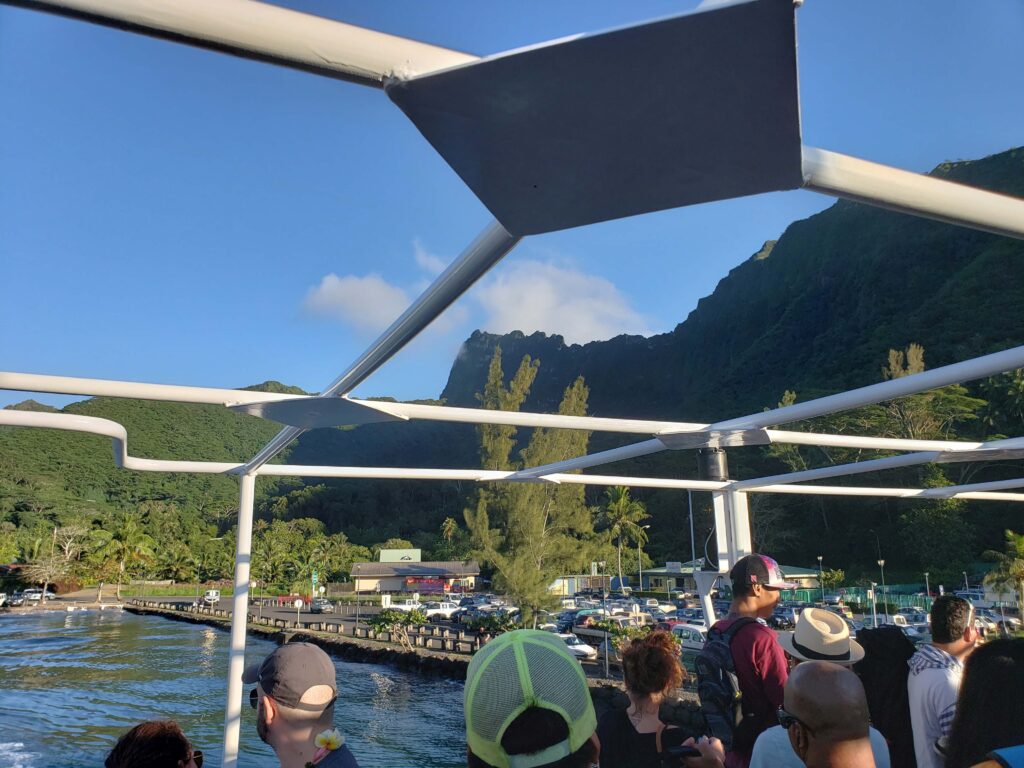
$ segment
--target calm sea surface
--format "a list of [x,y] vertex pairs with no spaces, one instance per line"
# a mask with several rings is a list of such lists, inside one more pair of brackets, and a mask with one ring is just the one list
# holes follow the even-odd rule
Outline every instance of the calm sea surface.
[[[119,734],[144,719],[174,718],[213,768],[220,765],[228,634],[208,627],[111,611],[0,616],[0,768],[73,768],[100,765]],[[384,666],[335,660],[339,691],[335,720],[361,764],[370,768],[406,768],[419,765],[453,768],[465,765],[461,682],[417,676]],[[246,704],[243,709],[240,766],[277,767],[272,751],[256,737],[254,711]],[[276,646],[266,640],[248,639],[247,660],[259,659]]]

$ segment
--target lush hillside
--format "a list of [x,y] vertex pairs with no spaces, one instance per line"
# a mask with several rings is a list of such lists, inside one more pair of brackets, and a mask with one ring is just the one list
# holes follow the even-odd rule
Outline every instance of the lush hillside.
[[[595,415],[703,420],[742,414],[775,405],[788,389],[803,398],[877,381],[889,349],[922,344],[929,368],[1024,342],[1024,243],[841,201],[820,214],[796,223],[737,267],[672,332],[648,338],[625,336],[585,345],[565,345],[560,336],[474,333],[465,343],[441,396],[449,405],[476,406],[495,347],[502,347],[508,375],[524,354],[542,362],[524,409],[554,412],[566,387],[581,374],[590,388],[589,411]],[[46,508],[75,507],[113,512],[150,500],[168,501],[194,510],[231,509],[237,494],[235,479],[217,476],[167,476],[114,471],[106,439],[81,435],[0,428],[0,524],[43,515]],[[472,484],[349,481],[261,483],[258,487],[262,515],[289,518],[315,517],[366,546],[393,535],[428,542],[447,516],[459,520]],[[68,406],[64,411],[111,418],[127,426],[133,456],[242,461],[255,453],[279,427],[215,407],[96,398]],[[768,502],[758,498],[759,539],[792,559],[809,563],[821,542],[816,524],[828,529],[826,555],[870,561],[876,533],[897,543],[914,526],[909,505],[874,500],[852,504],[791,499]],[[472,426],[415,423],[310,431],[291,448],[288,460],[296,463],[455,467],[476,466],[478,457]],[[976,161],[942,164],[935,175],[1024,197],[1024,148]],[[687,497],[675,492],[638,492],[654,516],[652,552],[659,559],[685,559],[690,549],[687,526],[678,524]],[[997,547],[1001,528],[1013,523],[1018,510],[992,505],[962,540]],[[693,476],[692,455],[663,453],[621,468],[654,475]],[[735,477],[785,469],[784,458],[747,448],[729,455]],[[956,426],[962,434],[1021,433],[1020,417],[985,418],[978,405],[976,417]],[[698,527],[702,544],[709,525],[704,494],[698,494]],[[974,480],[997,476],[1005,467],[971,470]],[[613,445],[618,438],[594,434],[591,449]],[[299,390],[269,381],[255,388],[278,392]],[[961,467],[928,482],[958,481]],[[601,489],[589,489],[588,502],[599,503]],[[923,482],[922,476],[904,476],[898,481]],[[830,459],[809,455],[811,465]],[[976,386],[970,394],[990,396]],[[16,407],[40,409],[29,401]]]
[[[723,278],[712,295],[705,298],[673,332],[649,338],[627,337],[567,347],[560,337],[514,333],[502,337],[476,332],[465,344],[442,395],[450,404],[471,405],[484,380],[487,363],[495,346],[501,345],[508,359],[529,353],[544,362],[526,407],[550,411],[574,376],[583,374],[592,388],[591,411],[600,415],[679,418],[693,421],[737,415],[775,404],[785,389],[795,389],[805,396],[874,382],[888,349],[918,342],[926,348],[930,367],[1023,343],[1024,327],[1024,242],[841,201],[820,214],[790,225],[776,243],[770,243]],[[973,162],[945,163],[933,175],[1024,197],[1024,147]]]

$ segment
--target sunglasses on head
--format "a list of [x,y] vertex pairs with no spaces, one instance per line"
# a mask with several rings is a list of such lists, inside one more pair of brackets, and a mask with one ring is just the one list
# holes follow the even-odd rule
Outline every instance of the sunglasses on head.
[[202,768],[204,756],[202,751],[198,750],[193,750],[191,756],[188,762],[192,762],[194,761],[196,768]]
[[780,724],[786,731],[794,725],[799,725],[803,727],[808,731],[813,733],[813,730],[809,726],[796,716],[789,713],[781,706],[777,709],[777,717]]

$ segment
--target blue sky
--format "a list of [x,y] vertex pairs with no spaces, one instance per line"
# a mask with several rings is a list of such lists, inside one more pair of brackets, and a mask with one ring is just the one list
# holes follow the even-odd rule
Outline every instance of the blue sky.
[[[0,5],[0,370],[214,386],[241,386],[273,378],[316,391],[329,383],[488,221],[490,215],[380,91]],[[1019,78],[1024,2],[997,0],[979,4],[958,0],[808,0],[798,14],[801,100],[805,143],[922,172],[945,160],[979,157],[1024,144],[1024,103]],[[438,396],[460,344],[473,329],[561,332],[570,342],[672,330],[732,268],[791,223],[831,205],[831,198],[792,191],[670,211],[528,239],[417,341],[356,391],[358,395]],[[295,0],[291,7],[481,55],[692,9],[697,0],[677,2],[323,2]],[[24,394],[0,392],[0,405],[24,399]]]

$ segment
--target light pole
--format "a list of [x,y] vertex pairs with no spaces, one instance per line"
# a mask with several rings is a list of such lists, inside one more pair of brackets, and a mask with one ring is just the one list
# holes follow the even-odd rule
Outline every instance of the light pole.
[[873,621],[873,627],[877,628],[878,624],[877,615],[877,596],[876,589],[877,585],[875,582],[871,582],[872,605]]
[[930,591],[929,576],[929,572],[924,572],[924,576],[926,581],[926,600],[925,605],[928,606],[928,601],[931,597]]
[[962,573],[964,578],[965,590],[965,591],[969,591],[970,587],[969,586],[967,575],[965,570]]
[[[642,569],[642,541],[643,535],[638,535],[637,539],[638,549],[638,564],[639,574],[638,578],[639,582],[639,591],[643,592]],[[650,525],[638,526],[642,530],[646,530],[650,528]]]
[[888,605],[886,595],[886,589],[884,575],[884,570],[885,560],[880,558],[877,562],[881,571],[881,575],[883,598],[883,607],[886,618],[886,623],[889,623]]
[[823,579],[823,567],[822,569],[823,556],[818,554],[817,558],[819,565],[819,584],[821,588],[822,602],[824,605],[825,601],[825,589]]

